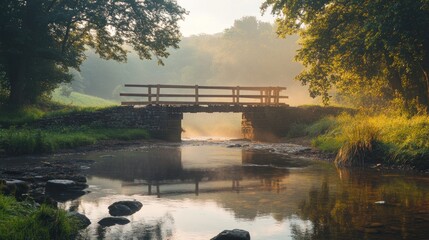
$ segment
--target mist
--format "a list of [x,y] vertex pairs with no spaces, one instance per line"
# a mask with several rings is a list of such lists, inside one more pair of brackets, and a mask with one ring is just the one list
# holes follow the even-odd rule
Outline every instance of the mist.
[[242,117],[241,113],[185,113],[182,122],[182,128],[185,132],[182,132],[182,139],[190,138],[205,137],[216,139],[219,138],[236,139],[242,137],[241,132],[241,121]]
[[[269,23],[259,21],[254,17],[245,17],[235,21],[233,25],[221,33],[209,35],[196,35],[183,38],[180,44],[180,49],[170,49],[171,56],[164,60],[164,66],[159,66],[156,60],[148,61],[141,61],[135,53],[131,52],[126,63],[102,60],[94,52],[88,52],[88,59],[82,64],[80,73],[75,72],[75,80],[72,85],[75,90],[84,93],[118,101],[124,100],[119,97],[119,92],[135,91],[135,89],[128,90],[123,87],[124,83],[153,84],[219,85],[238,86],[279,86],[288,88],[282,94],[290,97],[282,102],[292,106],[317,103],[314,99],[310,98],[306,87],[294,79],[303,69],[302,64],[293,61],[298,47],[298,36],[290,36],[285,39],[278,39],[275,33],[275,26]],[[202,127],[190,127],[191,122],[197,124],[200,120],[190,120],[193,118],[202,120],[201,116],[186,117],[185,137],[193,133],[206,135],[214,133],[205,133],[201,131]],[[240,124],[231,124],[223,126],[226,121],[233,121],[223,116],[213,123],[213,127],[219,131],[235,126],[231,131],[224,132],[239,132]],[[217,119],[212,113],[209,117],[203,119]]]

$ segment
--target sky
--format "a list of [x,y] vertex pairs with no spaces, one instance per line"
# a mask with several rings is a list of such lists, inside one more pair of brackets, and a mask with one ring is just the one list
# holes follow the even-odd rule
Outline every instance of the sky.
[[186,37],[191,35],[206,34],[212,34],[222,32],[233,25],[234,21],[245,16],[255,16],[260,20],[267,22],[274,22],[274,17],[268,12],[261,16],[260,6],[264,0],[177,0],[178,4],[183,7],[189,12],[184,21],[180,22],[180,24],[182,35]]

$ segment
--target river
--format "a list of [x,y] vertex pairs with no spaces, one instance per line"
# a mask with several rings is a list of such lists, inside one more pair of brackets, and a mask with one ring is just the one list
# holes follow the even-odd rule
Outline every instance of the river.
[[[337,170],[331,163],[305,157],[307,148],[285,143],[268,144],[234,141],[189,140],[176,144],[161,144],[147,145],[130,149],[89,153],[73,157],[95,160],[86,173],[89,193],[77,199],[61,203],[60,207],[76,210],[86,215],[93,223],[81,234],[84,239],[165,239],[177,240],[210,239],[223,230],[237,228],[249,231],[252,240],[305,239],[429,239],[429,179],[428,175],[372,169]],[[128,218],[131,222],[125,225],[102,228],[97,223],[100,219],[109,216],[108,205],[121,200],[138,200],[143,204],[143,208]]]

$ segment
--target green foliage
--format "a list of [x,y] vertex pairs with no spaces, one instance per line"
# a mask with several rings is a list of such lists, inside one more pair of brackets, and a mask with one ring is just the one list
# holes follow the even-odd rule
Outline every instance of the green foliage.
[[62,0],[58,1],[42,0],[27,1],[23,0],[2,0],[0,6],[0,64],[5,73],[6,84],[9,94],[9,104],[19,105],[32,103],[38,98],[54,89],[61,83],[70,82],[72,77],[69,73],[69,68],[79,69],[80,64],[86,59],[85,50],[90,46],[102,59],[111,59],[122,62],[126,61],[128,51],[125,47],[132,47],[141,59],[150,59],[155,56],[160,63],[170,54],[166,51],[168,47],[177,48],[180,37],[178,22],[186,13],[184,9],[177,5],[176,1],[167,0],[155,1],[120,0],[116,1],[107,0],[89,1]]
[[325,117],[317,121],[306,128],[307,135],[314,137],[317,136],[327,133],[328,131],[333,129],[337,124],[336,118],[331,116],[327,116],[329,117]]
[[150,137],[147,131],[143,129],[111,129],[81,127],[79,128],[55,128],[47,130],[33,129],[18,129],[14,128],[8,129],[0,129],[0,147],[7,155],[18,155],[36,153],[49,153],[61,149],[65,149],[94,144],[101,140],[125,140],[146,139]]
[[266,0],[262,7],[265,10],[272,6],[272,13],[278,16],[277,23],[277,32],[282,38],[293,33],[299,33],[301,37],[301,48],[298,52],[296,59],[304,64],[306,68],[297,78],[304,84],[308,84],[311,96],[322,96],[324,103],[328,102],[330,98],[330,89],[335,88],[343,97],[360,105],[370,105],[392,100],[396,96],[400,96],[404,101],[406,107],[410,108],[409,104],[414,101],[429,107],[429,35],[426,30],[429,26],[429,6],[426,0],[385,0],[371,1],[357,0],[345,1],[331,0],[313,1],[291,0]]
[[8,126],[13,125],[17,125],[33,121],[37,119],[39,119],[45,115],[45,113],[41,108],[34,106],[24,106],[26,107],[19,108],[15,108],[11,109],[6,107],[0,108],[0,127]]
[[78,232],[76,221],[67,216],[65,211],[56,209],[43,205],[38,208],[34,207],[30,202],[18,202],[12,197],[0,195],[0,239],[17,240],[59,239],[72,239]]

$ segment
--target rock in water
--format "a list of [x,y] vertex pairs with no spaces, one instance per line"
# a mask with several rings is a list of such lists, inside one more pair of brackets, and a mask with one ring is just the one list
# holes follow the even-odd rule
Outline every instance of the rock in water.
[[220,233],[216,236],[211,239],[212,240],[250,240],[250,236],[249,232],[244,230],[238,229],[234,229],[232,230],[225,230]]
[[67,215],[74,218],[78,221],[78,226],[80,229],[84,229],[90,225],[91,223],[91,221],[83,214],[74,211],[72,212],[68,212]]
[[105,227],[109,227],[117,224],[120,225],[124,225],[129,223],[130,221],[128,219],[121,217],[107,217],[102,219],[98,222],[101,226]]
[[126,216],[131,215],[138,211],[142,208],[143,204],[137,201],[118,201],[109,206],[109,211],[110,215],[115,216]]
[[46,186],[45,190],[46,194],[53,198],[55,200],[60,202],[64,202],[70,200],[76,199],[85,194],[87,193],[83,191],[81,191],[89,186],[86,183],[76,182],[72,180],[62,179],[53,179],[55,180],[50,180],[46,182]]
[[80,183],[76,183],[75,181],[63,179],[54,179],[46,182],[46,191],[52,192],[65,191],[76,191],[85,189],[87,186],[86,184]]

